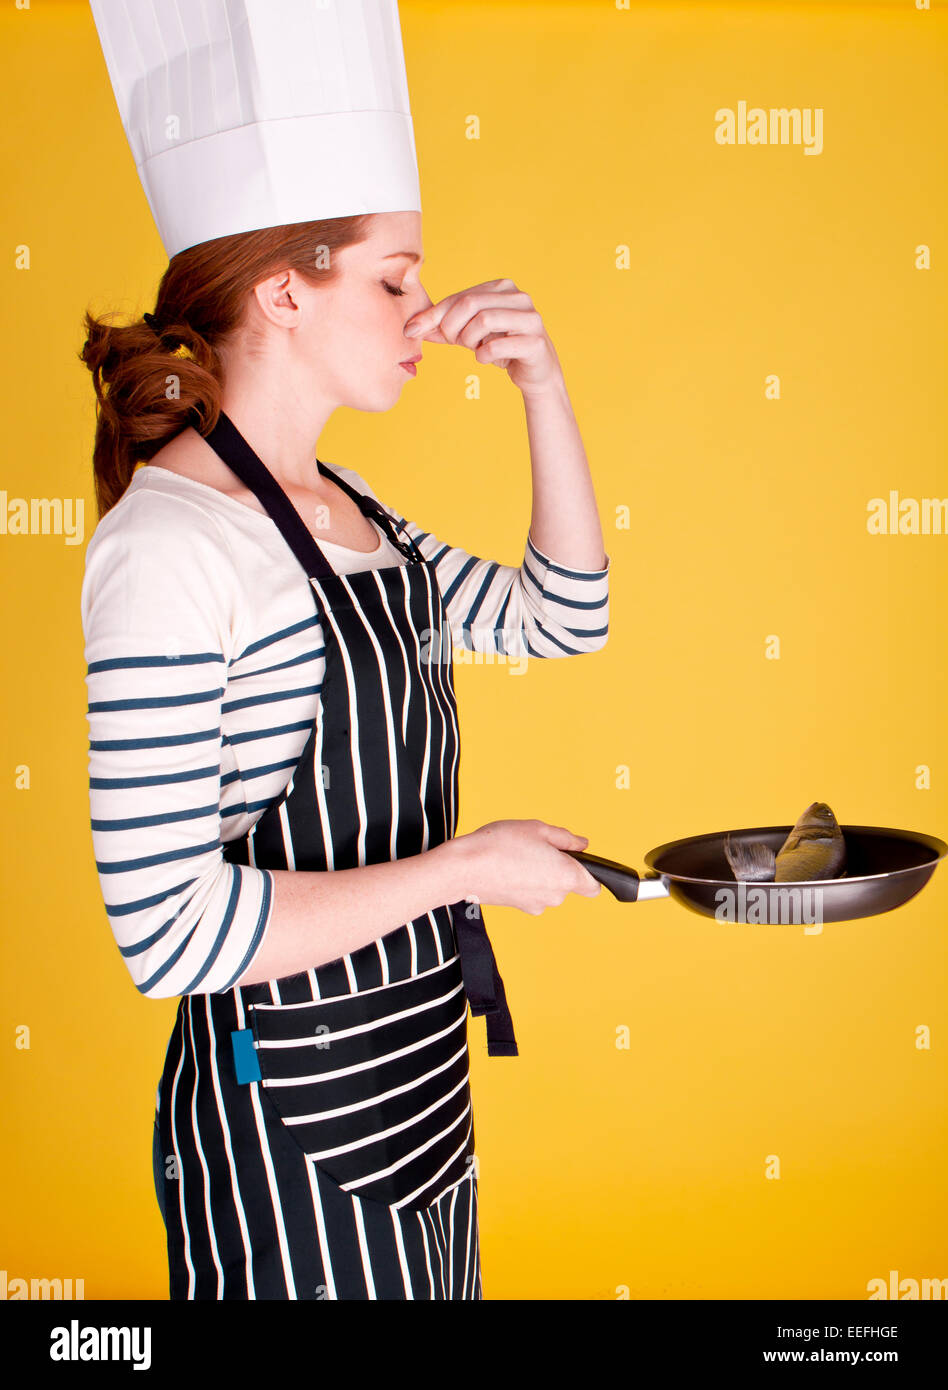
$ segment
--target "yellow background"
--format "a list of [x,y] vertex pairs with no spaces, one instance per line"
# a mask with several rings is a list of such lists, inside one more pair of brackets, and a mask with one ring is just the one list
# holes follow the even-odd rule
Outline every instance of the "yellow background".
[[[589,849],[644,869],[644,852],[672,838],[738,826],[791,823],[811,799],[827,799],[842,822],[906,827],[946,837],[945,536],[869,536],[870,497],[945,495],[946,12],[898,4],[490,4],[402,0],[402,21],[424,203],[425,285],[432,298],[503,275],[531,294],[558,349],[591,464],[611,566],[611,633],[604,651],[572,660],[535,660],[526,676],[476,664],[456,669],[464,735],[460,832],[502,817],[539,817],[589,836]],[[805,936],[800,927],[724,927],[664,900],[634,905],[575,896],[538,917],[494,906],[485,912],[517,1029],[519,1059],[487,1058],[483,1018],[471,1022],[472,1080],[480,1171],[482,1275],[485,1298],[865,1298],[870,1278],[946,1276],[946,918],[948,870],[943,864],[921,896],[896,912]],[[167,1298],[164,1234],[151,1182],[152,1107],[176,1004],[137,995],[107,927],[88,831],[86,686],[79,604],[84,549],[54,536],[0,537],[5,596],[2,1044],[4,1109],[2,1269],[15,1276],[84,1278],[86,1297]],[[36,1],[28,12],[2,8],[0,70],[5,99],[2,232],[4,487],[12,496],[85,497],[86,541],[94,529],[92,380],[79,362],[81,311],[152,309],[164,258],[123,134],[87,5]],[[506,376],[460,348],[426,346],[424,370],[388,415],[339,411],[319,441],[319,457],[357,469],[387,502],[452,545],[519,565],[529,520],[530,468],[521,398]],[[716,145],[714,113],[747,104],[824,109],[824,148]],[[766,635],[781,636],[781,660],[764,659]],[[30,245],[31,269],[14,269],[14,247]],[[918,245],[932,246],[932,269],[914,268]],[[469,372],[482,376],[481,400],[464,395]],[[767,374],[779,374],[782,399],[765,399]],[[918,765],[931,767],[931,790],[915,788]],[[914,1046],[918,1025],[931,1027],[931,1050]],[[480,140],[464,138],[468,115],[480,116]],[[14,1047],[19,1025],[32,1030],[29,1051]],[[780,1156],[780,1180],[764,1176],[770,1154]]]

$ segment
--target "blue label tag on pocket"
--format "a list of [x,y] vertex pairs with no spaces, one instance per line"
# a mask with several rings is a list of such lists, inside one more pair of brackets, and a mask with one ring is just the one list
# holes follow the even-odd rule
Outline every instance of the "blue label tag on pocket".
[[236,1076],[238,1084],[260,1081],[262,1077],[254,1042],[252,1029],[246,1028],[241,1030],[233,1030],[231,1034]]

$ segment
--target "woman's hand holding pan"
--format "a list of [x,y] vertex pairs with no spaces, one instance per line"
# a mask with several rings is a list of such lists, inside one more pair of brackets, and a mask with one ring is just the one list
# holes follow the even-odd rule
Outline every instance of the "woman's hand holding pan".
[[582,850],[588,843],[588,838],[575,834],[564,827],[533,819],[492,821],[465,835],[457,836],[442,847],[454,856],[460,896],[484,905],[510,906],[537,916],[546,908],[560,905],[570,892],[593,898],[601,892],[601,885],[578,861],[565,851]]

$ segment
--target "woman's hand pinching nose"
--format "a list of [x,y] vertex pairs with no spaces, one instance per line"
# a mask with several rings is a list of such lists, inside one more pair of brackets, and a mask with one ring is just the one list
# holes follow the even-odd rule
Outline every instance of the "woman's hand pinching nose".
[[562,371],[556,352],[530,296],[519,289],[510,278],[485,282],[449,295],[436,303],[430,304],[406,321],[403,332],[407,338],[422,338],[434,344],[456,344],[470,349],[479,363],[494,365],[505,371],[524,396],[546,394],[562,382]]

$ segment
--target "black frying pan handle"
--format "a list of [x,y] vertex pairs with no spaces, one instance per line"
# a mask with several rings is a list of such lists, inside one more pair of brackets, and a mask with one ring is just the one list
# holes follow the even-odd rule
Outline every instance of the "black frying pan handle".
[[626,902],[635,902],[638,898],[640,876],[634,868],[586,851],[567,850],[574,858],[581,862],[590,874],[613,894],[618,900]]

